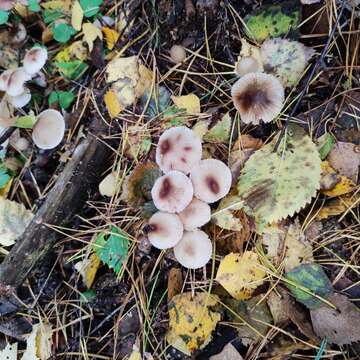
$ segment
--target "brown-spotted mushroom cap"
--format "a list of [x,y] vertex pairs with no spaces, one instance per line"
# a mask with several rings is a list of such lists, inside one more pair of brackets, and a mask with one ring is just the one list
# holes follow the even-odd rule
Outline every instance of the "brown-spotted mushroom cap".
[[174,255],[178,262],[183,266],[190,269],[195,269],[200,268],[206,265],[211,258],[212,254],[212,244],[207,234],[198,229],[191,231],[185,231],[183,236],[181,240],[177,244],[174,248]]
[[191,130],[185,127],[175,127],[167,130],[160,136],[156,151],[156,163],[159,165],[160,169],[166,173],[172,170],[177,170],[188,174],[193,167],[197,166],[202,156],[202,146],[200,138]]
[[248,73],[235,82],[231,89],[231,93],[234,105],[240,114],[241,120],[245,123],[259,124],[260,120],[267,122],[272,121],[280,112],[282,108],[284,100],[284,89],[280,81],[275,76],[268,74],[257,72],[253,73]]
[[207,203],[212,203],[217,201],[224,197],[229,192],[232,181],[232,175],[230,169],[221,161],[214,159],[201,160],[197,167],[191,172],[190,177],[193,184],[194,192],[194,196]]
[[194,197],[191,202],[183,211],[178,214],[184,226],[184,229],[188,231],[193,230],[202,226],[209,222],[211,218],[211,211],[210,206],[206,203]]
[[40,71],[45,64],[47,60],[48,56],[47,51],[45,48],[39,47],[34,47],[28,51],[25,55],[23,62],[23,65],[25,70],[28,74],[33,75]]
[[193,188],[192,184],[190,180],[187,176],[182,173],[178,171],[171,171],[163,176],[159,177],[155,182],[151,191],[152,199],[157,209],[167,212],[172,213],[176,213],[180,212],[186,208],[192,200],[193,196]]
[[37,116],[37,120],[33,128],[32,138],[36,146],[42,149],[50,149],[54,148],[60,144],[63,138],[65,131],[65,122],[64,118],[61,113],[53,109],[49,109],[42,112]]
[[147,234],[149,240],[151,244],[155,247],[159,249],[165,249],[173,247],[180,241],[183,235],[183,225],[178,215],[159,211],[150,218],[148,223],[144,230]]
[[25,106],[30,102],[31,98],[31,94],[29,89],[25,88],[25,92],[17,96],[8,96],[9,102],[16,108],[21,108]]
[[13,71],[12,71],[7,80],[6,93],[11,96],[18,96],[24,93],[26,89],[25,88],[24,86],[27,81],[31,80],[31,76],[27,73],[26,74],[25,70],[21,67],[17,69]]

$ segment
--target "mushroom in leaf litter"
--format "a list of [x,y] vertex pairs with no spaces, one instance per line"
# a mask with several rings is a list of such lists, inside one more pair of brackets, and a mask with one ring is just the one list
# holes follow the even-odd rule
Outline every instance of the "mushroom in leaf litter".
[[25,55],[23,62],[23,65],[26,72],[31,75],[34,75],[42,69],[46,62],[48,57],[47,51],[45,48],[39,47],[34,47],[28,51]]
[[181,239],[183,235],[183,225],[178,215],[164,212],[156,212],[150,219],[144,230],[147,234],[149,240],[151,244],[155,247],[159,249],[165,249],[170,248],[176,245]]
[[211,211],[210,206],[206,203],[194,197],[191,202],[183,211],[178,214],[184,226],[184,229],[189,231],[200,227],[204,225],[210,221],[211,217]]
[[17,69],[12,71],[11,72],[7,79],[5,86],[5,90],[7,94],[14,97],[14,96],[18,96],[24,93],[26,89],[25,88],[24,86],[27,81],[31,80],[31,76],[22,68],[21,67]]
[[190,180],[187,176],[182,173],[178,171],[171,171],[165,175],[158,178],[155,182],[151,192],[152,198],[155,205],[159,210],[171,213],[181,212],[183,210],[189,205],[193,197],[193,188],[192,184]]
[[8,96],[8,99],[11,104],[16,108],[21,108],[25,106],[30,102],[31,98],[31,94],[29,89],[25,88],[25,91],[21,94],[17,96]]
[[187,174],[195,167],[197,166],[202,156],[202,146],[201,141],[192,130],[185,127],[175,127],[167,130],[160,136],[156,152],[156,163],[159,165],[160,169],[166,173],[172,170],[177,170]]

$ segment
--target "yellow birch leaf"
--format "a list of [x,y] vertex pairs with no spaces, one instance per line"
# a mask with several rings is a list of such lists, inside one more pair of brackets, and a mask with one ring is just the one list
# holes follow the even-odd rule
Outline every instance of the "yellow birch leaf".
[[190,95],[178,96],[171,96],[171,98],[176,106],[181,109],[185,109],[186,113],[189,114],[196,114],[201,112],[200,105],[200,99],[194,94],[188,94]]
[[258,286],[262,284],[265,276],[265,272],[261,267],[257,253],[250,251],[246,251],[242,254],[236,253],[231,253],[224,258],[221,262],[215,279],[221,284],[230,295],[239,300],[245,300],[250,298],[253,292]]
[[152,86],[153,78],[153,72],[142,64],[139,64],[138,72],[139,74],[139,78],[136,86],[135,89],[136,96],[139,98],[140,97],[144,94],[145,90],[150,90]]
[[130,356],[128,360],[142,360],[141,354],[138,349],[135,348],[130,355]]
[[346,211],[349,208],[358,200],[358,196],[353,196],[350,194],[346,194],[348,195],[341,196],[337,198],[331,199],[325,203],[325,204],[318,213],[316,217],[316,220],[321,220],[326,219],[330,216],[334,216],[339,215]]
[[84,23],[82,27],[84,36],[83,35],[83,39],[88,45],[90,53],[91,52],[93,48],[93,44],[94,42],[97,38],[101,39],[103,38],[101,30],[97,28],[94,24],[90,23]]
[[115,30],[108,27],[102,27],[102,31],[104,34],[104,35],[108,49],[111,50],[113,49],[115,45],[119,38],[120,34]]
[[355,190],[356,186],[356,184],[350,179],[342,175],[340,177],[340,182],[337,183],[334,188],[333,188],[329,190],[321,190],[321,192],[327,196],[332,197],[337,197],[343,195],[344,195]]
[[100,265],[100,260],[98,256],[94,253],[93,253],[90,257],[76,263],[75,265],[75,269],[80,273],[87,288],[90,289],[93,283],[98,269]]
[[111,61],[107,66],[106,72],[107,74],[107,82],[110,83],[121,79],[125,79],[129,78],[131,85],[135,87],[138,81],[139,77],[139,73],[138,56],[130,56],[132,57],[117,58]]
[[119,102],[117,97],[113,90],[108,90],[104,96],[104,101],[107,109],[109,113],[112,118],[116,117],[123,109],[123,108]]
[[72,13],[71,22],[72,26],[75,30],[80,31],[82,26],[82,23],[84,15],[83,11],[79,2],[77,1],[75,1],[72,8]]
[[69,12],[71,8],[72,2],[71,0],[49,0],[51,1],[42,2],[41,5],[44,9],[53,10],[61,10],[64,12]]

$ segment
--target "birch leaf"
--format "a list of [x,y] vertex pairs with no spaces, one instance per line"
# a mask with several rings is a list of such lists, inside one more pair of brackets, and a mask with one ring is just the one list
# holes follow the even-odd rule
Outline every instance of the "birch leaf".
[[27,345],[26,350],[21,360],[48,360],[51,356],[52,334],[52,329],[50,325],[42,323],[39,323],[34,325],[31,333],[27,339]]
[[98,269],[100,265],[100,260],[98,256],[94,253],[90,256],[90,257],[76,263],[75,265],[75,269],[79,272],[83,279],[83,281],[88,289],[90,289],[93,283]]
[[82,23],[84,15],[83,9],[81,7],[79,2],[77,1],[75,1],[72,8],[72,13],[71,24],[74,29],[78,31],[80,31],[82,26]]
[[94,25],[90,23],[83,24],[84,41],[87,42],[89,48],[89,52],[91,52],[93,48],[93,44],[94,42],[97,38],[102,39],[103,37],[101,30],[99,29]]
[[194,94],[187,94],[189,95],[177,96],[172,96],[171,98],[176,106],[180,109],[185,109],[187,114],[201,113],[200,106],[200,99]]

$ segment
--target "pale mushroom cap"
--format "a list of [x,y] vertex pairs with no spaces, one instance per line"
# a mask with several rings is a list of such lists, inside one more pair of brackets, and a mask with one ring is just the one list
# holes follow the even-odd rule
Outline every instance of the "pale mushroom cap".
[[183,235],[183,225],[178,215],[164,212],[157,212],[150,218],[148,223],[147,230],[147,235],[150,242],[153,246],[159,249],[165,249],[173,247],[180,241]]
[[25,26],[21,23],[17,24],[16,33],[12,36],[10,40],[11,44],[17,45],[21,44],[25,40],[27,36],[27,32]]
[[172,170],[177,170],[188,174],[192,168],[197,166],[202,156],[202,146],[200,138],[191,130],[185,127],[175,127],[167,130],[160,136],[156,151],[156,161],[162,171],[166,173]]
[[16,1],[14,0],[0,0],[0,10],[4,11],[8,11],[12,9],[15,5]]
[[14,146],[15,146],[17,150],[22,151],[26,150],[29,146],[30,145],[29,141],[25,138],[24,137],[20,137],[15,141]]
[[261,70],[258,61],[254,58],[250,56],[245,56],[240,59],[236,64],[236,68],[235,68],[237,75],[242,76],[243,76],[249,73],[256,72]]
[[259,124],[260,120],[267,122],[272,121],[280,112],[282,108],[284,100],[284,89],[280,81],[275,76],[268,74],[258,72],[246,74],[242,77],[232,86],[231,93],[235,108],[239,111],[241,120],[245,123]]
[[211,210],[210,206],[206,203],[194,197],[191,202],[183,211],[178,214],[184,226],[184,230],[190,231],[200,227],[204,225],[210,221],[211,217]]
[[180,63],[184,61],[186,57],[186,52],[184,47],[180,45],[173,45],[170,50],[170,56],[172,61],[176,64]]
[[207,234],[199,229],[192,231],[185,231],[183,236],[179,243],[174,247],[174,255],[178,262],[183,266],[190,269],[195,269],[200,268],[206,265],[211,258],[212,254],[212,244]]
[[25,92],[17,96],[8,96],[9,102],[16,108],[21,108],[25,106],[30,102],[31,98],[31,94],[29,90],[30,89],[25,88]]
[[199,199],[207,203],[212,203],[217,201],[224,197],[230,191],[232,180],[231,170],[221,161],[214,159],[201,160],[198,167],[194,168],[190,175],[194,190],[194,195]]
[[28,74],[33,75],[40,71],[45,64],[47,60],[48,56],[47,51],[45,48],[39,47],[34,47],[28,51],[27,52],[25,56],[23,61],[23,65],[25,70]]
[[167,212],[172,213],[176,213],[180,212],[186,208],[192,200],[193,196],[193,188],[192,184],[190,180],[187,176],[182,173],[178,171],[171,171],[165,175],[158,178],[155,182],[151,192],[152,198],[155,205],[157,209]]
[[21,67],[12,72],[9,77],[7,83],[7,88],[6,90],[7,94],[14,97],[20,95],[25,92],[25,89],[24,85],[27,81],[31,80],[31,76],[27,73],[26,74],[25,70]]
[[64,118],[61,113],[57,111],[52,109],[48,109],[40,113],[37,118],[37,121],[34,126],[32,134],[32,138],[34,142],[39,148],[44,149],[50,149],[54,148],[60,144],[63,138],[65,131],[65,122]]
[[13,69],[7,69],[9,70],[5,70],[0,76],[0,91],[6,91],[8,87],[8,83],[10,76],[15,70]]

